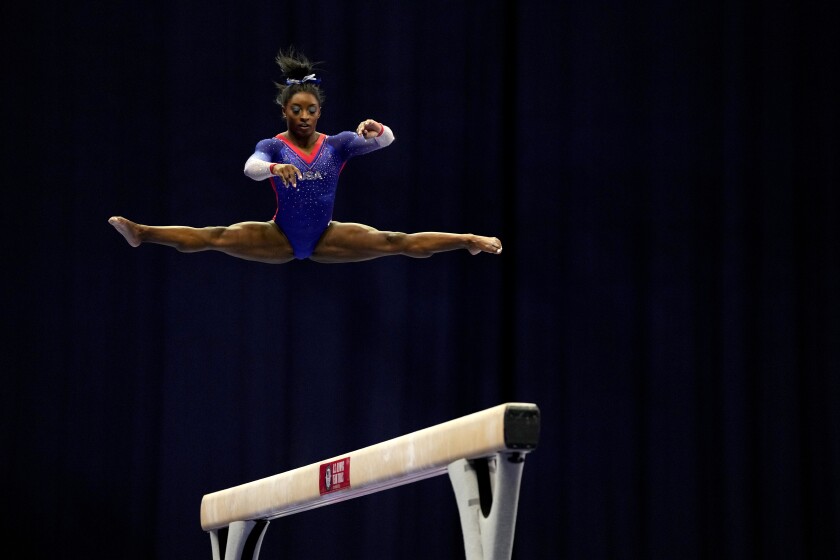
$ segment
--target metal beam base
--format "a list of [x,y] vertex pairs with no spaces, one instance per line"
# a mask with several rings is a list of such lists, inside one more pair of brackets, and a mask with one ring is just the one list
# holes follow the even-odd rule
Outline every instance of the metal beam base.
[[235,521],[224,529],[209,531],[211,542],[213,560],[258,560],[261,546],[269,521],[265,520]]
[[448,465],[448,472],[455,494],[460,517],[467,560],[511,560],[521,477],[524,464],[524,454],[503,452],[483,459],[469,460],[461,459]]

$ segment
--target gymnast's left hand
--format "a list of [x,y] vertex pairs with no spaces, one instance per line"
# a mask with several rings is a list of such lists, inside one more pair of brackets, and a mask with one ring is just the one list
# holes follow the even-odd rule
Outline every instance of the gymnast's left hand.
[[375,138],[381,133],[384,127],[381,123],[371,119],[366,119],[359,124],[355,132],[366,139]]

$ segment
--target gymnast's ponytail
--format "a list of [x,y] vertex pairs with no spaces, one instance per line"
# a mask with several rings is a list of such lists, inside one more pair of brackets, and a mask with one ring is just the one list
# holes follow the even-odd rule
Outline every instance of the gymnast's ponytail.
[[320,105],[323,105],[325,98],[319,85],[321,80],[315,73],[316,66],[321,63],[311,61],[304,55],[295,51],[293,46],[286,51],[281,50],[275,57],[275,61],[283,73],[283,79],[281,83],[274,82],[278,92],[274,102],[283,107],[293,95],[300,92],[312,93],[317,99]]

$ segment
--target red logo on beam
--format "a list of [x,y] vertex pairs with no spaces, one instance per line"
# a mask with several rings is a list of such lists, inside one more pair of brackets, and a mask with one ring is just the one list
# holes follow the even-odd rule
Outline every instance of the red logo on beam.
[[319,471],[319,490],[321,495],[344,489],[350,488],[350,457],[346,457],[338,460],[325,463],[320,465]]

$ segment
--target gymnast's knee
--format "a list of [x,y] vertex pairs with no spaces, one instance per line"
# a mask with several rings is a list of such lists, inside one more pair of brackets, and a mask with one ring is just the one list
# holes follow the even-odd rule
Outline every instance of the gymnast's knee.
[[433,252],[423,248],[416,234],[408,234],[400,232],[387,232],[386,239],[393,252],[398,253],[415,258],[426,258],[432,256]]
[[383,232],[384,238],[388,246],[396,248],[401,249],[406,245],[407,238],[407,234],[400,232]]

